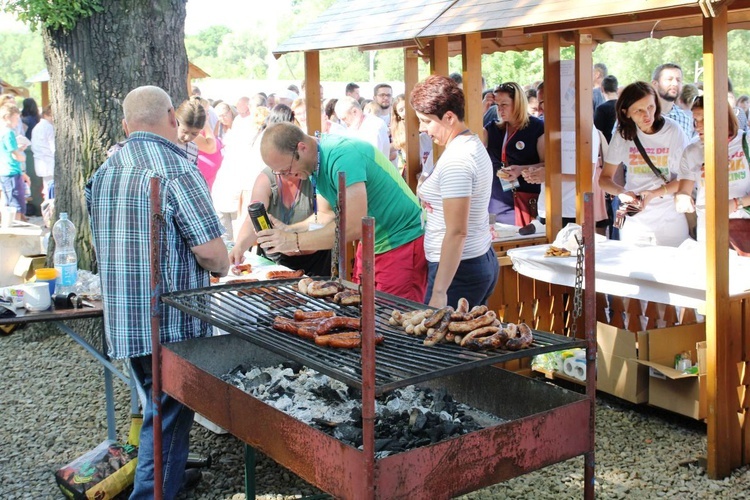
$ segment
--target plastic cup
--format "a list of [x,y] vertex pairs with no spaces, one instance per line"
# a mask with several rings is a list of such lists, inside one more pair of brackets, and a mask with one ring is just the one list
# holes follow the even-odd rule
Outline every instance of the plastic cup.
[[36,281],[39,282],[46,282],[48,283],[50,295],[53,295],[55,291],[55,287],[57,276],[57,271],[53,268],[40,268],[35,271]]
[[5,228],[10,228],[15,220],[17,211],[17,208],[12,206],[5,206],[0,208],[0,227]]

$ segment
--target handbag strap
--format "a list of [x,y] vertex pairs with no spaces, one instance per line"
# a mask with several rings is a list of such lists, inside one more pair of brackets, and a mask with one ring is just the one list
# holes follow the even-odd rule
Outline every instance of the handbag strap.
[[748,148],[747,133],[743,132],[742,143],[742,147],[747,161],[750,163],[750,155],[748,152]]
[[665,184],[670,181],[664,176],[660,170],[656,168],[648,155],[639,139],[636,134],[634,141],[637,148],[641,155],[655,175],[664,181]]

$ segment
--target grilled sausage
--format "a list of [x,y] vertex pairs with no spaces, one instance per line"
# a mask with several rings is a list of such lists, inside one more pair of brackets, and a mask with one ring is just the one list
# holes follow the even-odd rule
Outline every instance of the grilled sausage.
[[490,326],[486,326],[474,330],[465,335],[462,340],[460,345],[465,346],[476,339],[487,337],[495,334],[500,330],[498,327]]
[[283,279],[298,278],[304,276],[304,270],[289,271],[283,270],[278,270],[274,271],[268,271],[266,274],[266,279],[272,280],[273,279]]
[[361,303],[361,297],[359,293],[355,290],[348,289],[337,293],[334,297],[334,302],[343,305],[357,305]]
[[462,297],[458,301],[456,311],[458,313],[467,313],[469,310],[469,303],[467,299]]
[[424,341],[424,345],[428,346],[432,346],[442,341],[445,337],[448,332],[448,327],[450,323],[450,314],[448,313],[443,316],[443,317],[439,325],[435,330],[433,334],[428,336]]
[[531,329],[526,323],[522,323],[518,325],[518,336],[514,338],[508,340],[505,345],[506,349],[515,351],[529,347],[533,341],[533,334]]
[[475,338],[466,343],[466,346],[472,349],[496,349],[501,348],[505,345],[507,338],[499,332],[494,334],[487,337],[479,338]]
[[[353,331],[348,331],[324,336],[316,337],[315,342],[317,345],[335,348],[356,348],[361,347],[361,336],[359,332]],[[375,339],[375,344],[379,345],[384,342],[384,338],[382,335],[376,334]]]
[[324,320],[317,324],[316,335],[326,335],[337,329],[342,329],[359,330],[361,326],[360,318],[342,317],[332,317]]
[[319,319],[328,318],[334,317],[336,313],[331,310],[307,311],[297,310],[294,313],[294,319],[297,321],[303,321]]
[[444,307],[439,309],[432,314],[428,317],[424,319],[424,326],[428,328],[432,328],[437,326],[441,321],[446,314],[450,314],[452,312],[452,308],[448,307]]
[[418,312],[411,317],[408,321],[415,326],[419,324],[427,317],[433,313],[433,309],[425,309]]
[[478,317],[488,312],[488,307],[485,305],[478,305],[471,309],[469,312],[461,313],[456,312],[451,315],[451,319],[454,321],[469,321]]
[[449,324],[449,330],[455,333],[468,333],[481,327],[488,326],[496,319],[496,315],[494,311],[489,311],[482,316],[466,321],[454,321]]
[[307,294],[307,289],[309,285],[313,282],[312,278],[307,277],[300,280],[298,284],[298,288],[301,293],[306,294]]
[[332,281],[313,281],[307,288],[307,295],[314,297],[327,297],[332,296],[341,291],[342,286],[338,282]]
[[245,275],[250,273],[252,269],[252,265],[248,263],[241,264],[235,265],[231,267],[231,273],[236,276]]

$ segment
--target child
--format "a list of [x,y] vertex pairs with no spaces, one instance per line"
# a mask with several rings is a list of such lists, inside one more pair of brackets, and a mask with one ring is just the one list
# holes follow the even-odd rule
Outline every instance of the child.
[[16,220],[26,220],[25,214],[26,210],[26,194],[25,184],[30,183],[30,179],[25,173],[23,167],[25,160],[24,150],[27,145],[19,146],[16,136],[15,130],[20,120],[20,111],[14,103],[6,103],[0,107],[0,188],[2,193],[5,206],[17,207]]

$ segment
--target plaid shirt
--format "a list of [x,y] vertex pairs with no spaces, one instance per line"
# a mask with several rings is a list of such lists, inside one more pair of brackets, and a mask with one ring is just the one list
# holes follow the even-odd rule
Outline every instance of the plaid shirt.
[[[105,162],[88,182],[85,193],[102,286],[105,328],[111,358],[137,357],[151,353],[150,216],[150,178],[160,178],[160,187],[163,221],[160,239],[161,261],[161,283],[163,292],[209,286],[208,272],[199,265],[190,248],[219,237],[224,231],[215,213],[206,183],[196,166],[189,163],[176,145],[157,135],[145,132],[134,132],[121,150]],[[160,304],[160,341],[165,343],[209,335],[208,325],[174,308]]]
[[692,117],[687,114],[678,106],[675,103],[669,113],[663,115],[676,121],[679,126],[685,133],[690,140],[695,134]]

